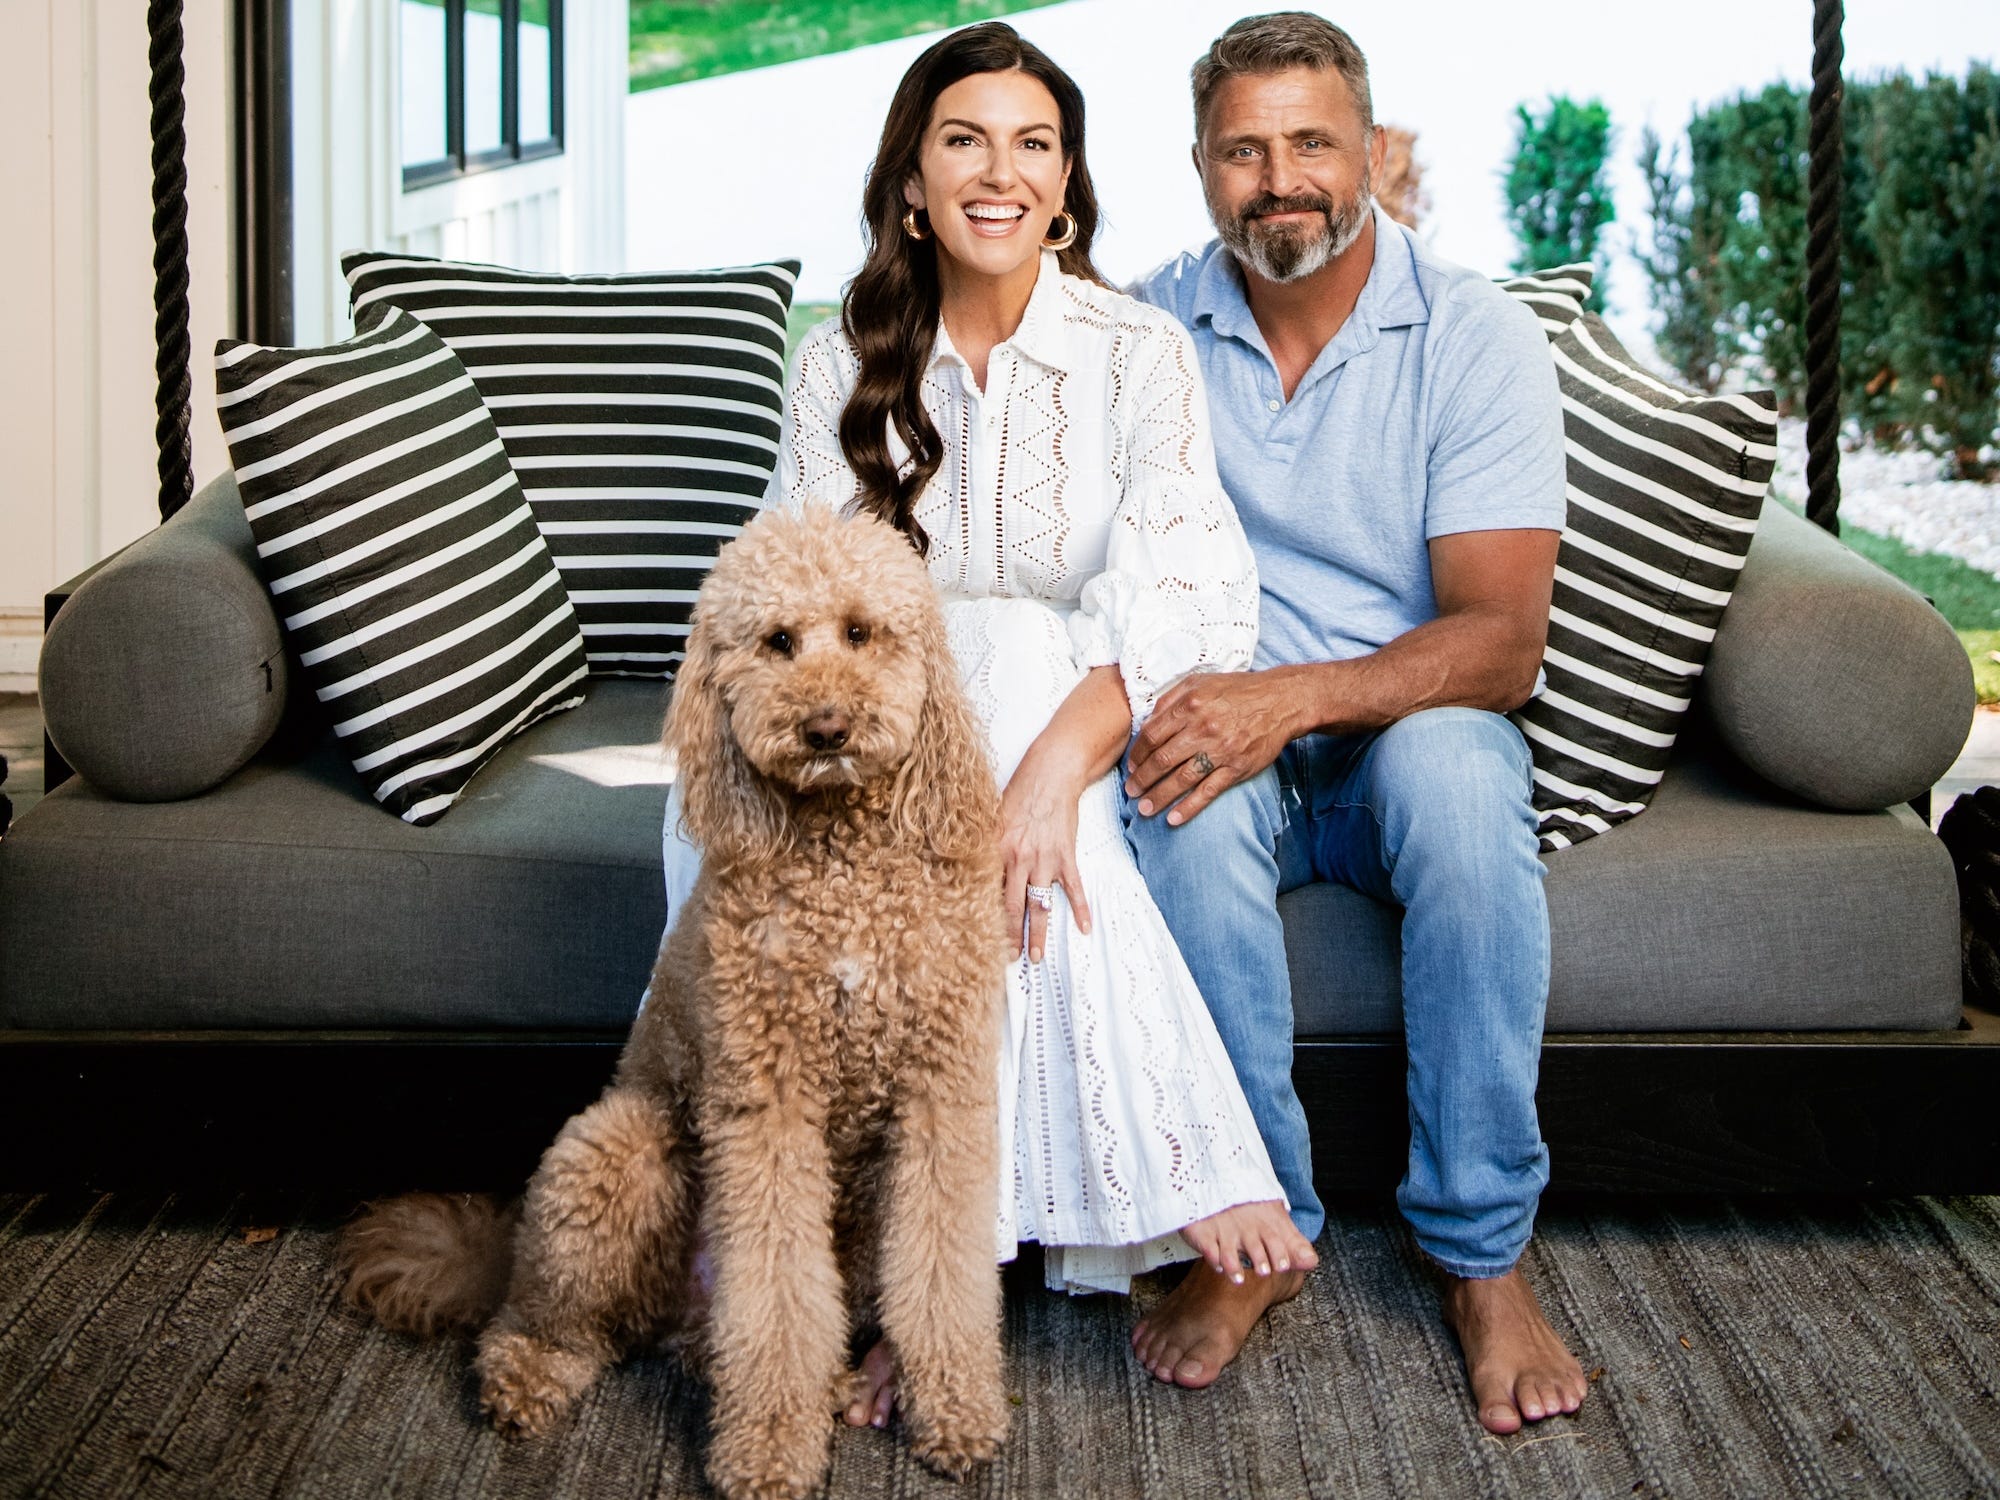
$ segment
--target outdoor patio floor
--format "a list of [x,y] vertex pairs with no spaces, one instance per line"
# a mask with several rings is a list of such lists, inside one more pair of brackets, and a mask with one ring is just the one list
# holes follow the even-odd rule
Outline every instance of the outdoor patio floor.
[[[897,1432],[839,1431],[828,1496],[1522,1496],[2000,1495],[2000,1199],[1808,1204],[1737,1201],[1551,1205],[1526,1263],[1555,1325],[1594,1376],[1583,1412],[1502,1441],[1476,1426],[1456,1352],[1417,1254],[1387,1203],[1339,1204],[1320,1247],[1325,1263],[1299,1299],[1276,1312],[1214,1389],[1195,1393],[1158,1385],[1133,1361],[1125,1341],[1136,1307],[1122,1298],[1069,1299],[1038,1290],[1032,1262],[1010,1273],[1005,1336],[1014,1428],[1001,1461],[961,1489],[918,1468]],[[637,1359],[599,1381],[568,1425],[540,1443],[502,1441],[479,1420],[463,1347],[385,1334],[340,1304],[329,1271],[334,1231],[347,1205],[64,1195],[0,1198],[0,1496],[665,1496],[700,1493],[707,1398],[670,1358]]]

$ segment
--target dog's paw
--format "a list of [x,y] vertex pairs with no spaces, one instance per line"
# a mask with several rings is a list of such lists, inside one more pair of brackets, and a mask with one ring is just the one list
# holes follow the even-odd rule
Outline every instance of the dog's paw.
[[828,1467],[831,1424],[822,1419],[811,1423],[778,1420],[749,1423],[734,1430],[719,1430],[712,1441],[707,1466],[709,1480],[726,1500],[802,1500],[818,1491]]
[[490,1332],[483,1338],[474,1364],[480,1379],[480,1405],[497,1430],[510,1437],[537,1438],[547,1434],[563,1420],[575,1398],[594,1380],[600,1364],[588,1357],[553,1347],[519,1332]]
[[945,1418],[915,1421],[910,1440],[911,1452],[925,1465],[946,1478],[963,1481],[975,1468],[995,1460],[1007,1435],[1008,1418],[1005,1400],[997,1397],[991,1402],[977,1401],[969,1404],[973,1409],[958,1409]]

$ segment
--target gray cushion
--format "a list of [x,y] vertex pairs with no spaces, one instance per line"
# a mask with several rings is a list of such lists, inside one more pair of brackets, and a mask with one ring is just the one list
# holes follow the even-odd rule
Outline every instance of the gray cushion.
[[330,739],[297,761],[267,753],[207,797],[146,807],[114,802],[74,782],[43,798],[0,844],[0,1025],[22,1028],[625,1027],[636,1010],[664,922],[660,835],[665,786],[658,743],[666,690],[661,682],[597,682],[583,707],[540,723],[511,741],[440,824],[419,829],[382,814]]
[[[1909,811],[1836,814],[1777,799],[1713,749],[1695,745],[1677,756],[1646,815],[1575,847],[1545,856],[1552,948],[1550,1032],[1709,1030],[1942,1029],[1956,1025],[1960,1006],[1957,903],[1951,860],[1942,846]],[[1290,893],[1279,903],[1287,921],[1299,1035],[1378,1034],[1399,1030],[1398,912],[1344,887],[1317,885]]]
[[[665,917],[658,840],[665,788],[655,744],[665,699],[661,684],[598,680],[581,708],[533,727],[497,758],[447,821],[422,831],[381,816],[330,743],[298,761],[268,753],[207,798],[149,807],[118,804],[74,783],[43,799],[0,845],[0,1025],[28,1028],[592,1027],[619,1030],[631,1020]],[[1948,1028],[1958,1016],[1957,905],[1949,856],[1908,813],[1832,813],[1780,800],[1714,750],[1684,747],[1646,816],[1546,860],[1555,955],[1549,1026],[1554,1031]],[[1398,912],[1345,888],[1317,884],[1283,897],[1301,1035],[1382,1034],[1398,1030]]]
[[1967,656],[1947,623],[1921,596],[1774,500],[1765,505],[1752,549],[1710,654],[1702,693],[1721,738],[1747,765],[1782,788],[1827,807],[1874,810],[1907,800],[1927,791],[1945,773],[1965,743],[1977,697]]
[[278,624],[255,563],[251,536],[233,481],[227,474],[208,485],[169,522],[132,544],[84,582],[65,604],[48,631],[40,658],[39,693],[48,735],[67,762],[99,791],[124,800],[153,801],[194,796],[234,773],[269,740],[286,706],[288,675]]

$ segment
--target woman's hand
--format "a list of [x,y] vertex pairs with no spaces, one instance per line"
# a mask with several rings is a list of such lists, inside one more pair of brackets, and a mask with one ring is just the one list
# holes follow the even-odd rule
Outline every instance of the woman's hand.
[[1023,948],[1032,963],[1042,961],[1051,912],[1027,898],[1028,886],[1062,887],[1080,932],[1089,933],[1092,919],[1075,860],[1079,801],[1090,780],[1088,764],[1052,725],[1030,748],[1005,788],[1001,803],[999,843],[1003,859],[1003,891],[1012,932],[1025,932]]
[[1003,792],[1000,823],[1004,897],[1013,932],[1027,932],[1022,950],[1037,964],[1044,958],[1050,911],[1028,901],[1027,887],[1062,887],[1080,932],[1091,931],[1091,916],[1075,860],[1079,800],[1091,783],[1118,763],[1130,731],[1130,710],[1119,668],[1108,665],[1088,670],[1026,751]]

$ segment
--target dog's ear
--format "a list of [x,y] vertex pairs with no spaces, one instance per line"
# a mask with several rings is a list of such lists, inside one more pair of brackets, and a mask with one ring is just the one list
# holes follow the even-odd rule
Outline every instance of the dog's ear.
[[960,684],[957,664],[949,645],[941,615],[932,608],[924,612],[917,634],[925,672],[925,696],[914,747],[897,776],[894,811],[906,835],[925,841],[941,858],[973,859],[992,843],[998,816],[998,793],[982,730]]
[[697,610],[684,661],[678,670],[665,731],[666,744],[675,753],[684,832],[708,860],[723,864],[773,860],[783,852],[791,836],[782,796],[751,764],[738,745],[731,728],[729,710],[717,678],[718,651],[713,632]]

